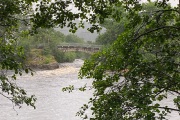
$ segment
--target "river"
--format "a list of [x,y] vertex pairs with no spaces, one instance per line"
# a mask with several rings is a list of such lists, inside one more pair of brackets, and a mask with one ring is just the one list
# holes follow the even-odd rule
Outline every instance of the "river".
[[92,95],[92,90],[88,90],[84,92],[81,92],[77,90],[71,93],[66,92],[62,92],[62,88],[71,85],[73,85],[78,88],[78,87],[82,86],[87,83],[89,85],[91,85],[92,80],[88,79],[84,80],[79,80],[78,77],[78,72],[83,62],[82,60],[77,60],[73,63],[68,63],[62,64],[60,68],[55,70],[50,70],[38,71],[34,74],[33,78],[31,75],[26,74],[20,77],[18,77],[17,84],[25,89],[30,95],[33,94],[36,96],[37,100],[36,105],[36,110],[31,107],[25,105],[20,109],[16,106],[13,110],[13,106],[12,103],[5,98],[1,96],[0,97],[0,120],[80,120],[80,117],[75,116],[79,109],[83,104],[87,103],[89,99]]
[[[62,92],[62,88],[71,85],[73,85],[78,88],[86,84],[91,87],[92,79],[85,79],[79,80],[78,77],[78,72],[83,62],[82,60],[76,60],[75,62],[71,63],[67,63],[61,64],[59,69],[53,70],[36,71],[36,73],[32,76],[28,74],[25,74],[17,79],[17,84],[22,87],[27,91],[29,95],[33,94],[37,97],[36,108],[35,110],[31,107],[25,105],[24,104],[20,110],[18,107],[13,107],[12,103],[5,98],[1,96],[0,97],[0,120],[81,120],[81,118],[77,116],[76,117],[76,113],[83,104],[87,103],[90,97],[92,97],[92,90],[88,90],[84,92],[81,92],[77,90],[71,93],[66,92]],[[179,114],[175,112],[168,116],[168,120],[180,120]],[[164,100],[164,104],[169,104],[169,99],[165,101]],[[87,111],[87,114],[90,114],[90,111]]]

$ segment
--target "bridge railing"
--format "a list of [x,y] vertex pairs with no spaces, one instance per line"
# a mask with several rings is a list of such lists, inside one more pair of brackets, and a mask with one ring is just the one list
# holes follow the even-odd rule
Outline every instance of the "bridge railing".
[[65,44],[61,44],[57,46],[59,50],[60,49],[64,51],[64,52],[71,51],[80,51],[89,52],[93,53],[99,51],[101,47],[100,45],[85,44],[71,44],[67,43],[69,44],[66,43]]
[[66,47],[70,46],[79,47],[83,47],[96,48],[101,48],[102,46],[103,45],[98,45],[88,44],[74,43],[62,43],[57,46],[59,47],[64,47],[62,46]]

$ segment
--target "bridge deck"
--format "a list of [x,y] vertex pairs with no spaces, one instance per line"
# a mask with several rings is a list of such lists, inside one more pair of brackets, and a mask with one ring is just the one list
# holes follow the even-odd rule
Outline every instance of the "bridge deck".
[[90,53],[94,52],[92,53],[99,51],[101,47],[100,45],[96,45],[82,44],[62,44],[57,46],[58,48],[59,49],[65,51],[63,52],[70,51],[77,51],[88,52],[92,52]]

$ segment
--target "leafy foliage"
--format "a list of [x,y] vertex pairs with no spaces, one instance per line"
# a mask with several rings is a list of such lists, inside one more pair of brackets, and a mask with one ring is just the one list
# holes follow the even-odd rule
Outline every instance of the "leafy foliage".
[[[134,4],[134,8],[128,8],[129,24],[127,24],[126,29],[110,47],[92,56],[90,60],[86,60],[79,74],[80,77],[93,78],[94,80],[92,85],[95,90],[94,97],[90,99],[89,104],[93,104],[92,109],[94,116],[90,120],[120,120],[118,119],[126,120],[143,119],[148,120],[165,119],[166,116],[173,111],[180,112],[179,99],[180,82],[179,65],[180,53],[179,55],[180,47],[180,32],[179,34],[180,26],[180,14],[178,8],[172,8],[166,4],[160,2],[155,4],[160,9],[141,12],[141,5],[130,1],[128,2]],[[175,107],[164,105],[160,102],[169,97],[173,97],[172,103],[174,103]],[[80,117],[88,118],[84,113],[87,109],[82,109],[78,112]]]
[[65,42],[70,43],[84,43],[84,40],[75,35],[71,34],[67,35],[65,38]]
[[96,43],[102,45],[106,45],[111,44],[118,38],[119,34],[121,34],[124,30],[124,25],[122,25],[126,23],[125,22],[119,23],[116,22],[112,20],[106,20],[104,24],[106,25],[101,25],[106,28],[106,32],[100,35],[96,38]]
[[[38,32],[38,28],[52,27],[58,25],[62,27],[65,26],[67,21],[71,21],[75,19],[75,18],[79,18],[79,14],[73,14],[71,10],[66,9],[71,2],[69,1],[57,1],[50,4],[50,0],[43,0],[39,3],[38,0],[1,0],[0,5],[0,45],[1,43],[0,50],[0,68],[2,73],[0,76],[0,86],[1,90],[0,94],[6,97],[14,103],[19,106],[24,103],[31,106],[35,107],[34,104],[36,98],[33,96],[28,97],[25,91],[19,87],[15,84],[16,76],[17,74],[22,75],[23,70],[27,73],[31,72],[31,69],[27,67],[24,63],[25,55],[22,47],[18,43],[20,35],[24,35],[25,36],[29,34],[32,35]],[[31,47],[27,41],[24,40],[25,52],[29,51]],[[77,28],[72,22],[68,23],[68,27],[70,27],[74,30],[71,31],[74,32]],[[7,78],[6,71],[11,70],[14,72],[11,78]],[[39,39],[45,41],[49,39]],[[35,9],[33,8],[36,1]]]
[[[34,104],[36,100],[36,99],[33,94],[29,97],[25,91],[25,90],[17,86],[15,82],[14,82],[16,79],[16,75],[20,75],[21,76],[24,70],[27,73],[31,72],[32,75],[31,69],[27,68],[23,63],[24,63],[25,56],[22,47],[17,46],[16,41],[15,41],[13,36],[5,36],[5,38],[1,37],[0,40],[0,72],[1,70],[0,77],[0,86],[1,90],[0,94],[2,95],[13,102],[16,105],[20,107],[21,104],[25,103],[35,108],[35,106]],[[11,70],[15,72],[11,75],[11,77],[6,76],[6,74],[7,70]]]
[[[23,63],[24,57],[24,53],[22,47],[17,46],[17,33],[20,32],[18,28],[19,22],[21,22],[25,24],[27,23],[25,19],[24,18],[20,19],[19,20],[21,14],[27,14],[27,13],[30,9],[28,4],[24,4],[24,2],[20,0],[16,0],[12,1],[10,0],[0,1],[0,51],[0,73],[1,71],[0,78],[0,87],[1,89],[0,94],[12,101],[15,105],[19,106],[24,103],[31,106],[35,108],[34,101],[35,103],[36,99],[33,94],[31,97],[26,94],[25,90],[17,86],[15,82],[16,78],[16,75],[22,75],[23,71],[27,73],[31,72],[31,70],[26,67]],[[11,70],[15,72],[9,77],[6,74],[7,70]]]
[[[70,62],[74,61],[75,58],[85,57],[86,56],[82,53],[70,52],[66,52],[68,53],[59,50],[56,46],[62,43],[84,43],[83,39],[80,38],[75,35],[71,34],[65,36],[65,35],[58,31],[56,31],[53,29],[44,29],[40,28],[36,31],[39,33],[32,35],[34,36],[26,35],[22,34],[20,38],[19,36],[18,43],[18,45],[23,47],[25,49],[24,53],[25,52],[27,60],[26,61],[32,58],[33,54],[32,56],[33,49],[42,49],[42,52],[38,55],[40,55],[44,56],[49,57],[49,55],[55,56],[54,57],[56,61],[61,63],[64,62]],[[36,53],[38,53],[37,51]],[[37,56],[36,54],[35,56]]]
[[[167,114],[173,110],[179,112],[180,105],[179,92],[180,81],[179,68],[179,37],[180,15],[178,7],[174,8],[169,7],[166,0],[161,1],[157,0],[155,6],[161,9],[153,11],[147,11],[148,13],[144,14],[142,5],[136,0],[95,0],[82,1],[80,0],[69,0],[61,1],[41,0],[41,3],[36,0],[4,0],[0,2],[0,44],[1,42],[0,51],[0,61],[1,71],[13,70],[12,80],[10,79],[4,74],[0,74],[0,82],[1,94],[9,99],[14,103],[19,106],[23,103],[34,107],[34,102],[36,99],[32,96],[28,97],[25,91],[14,84],[17,74],[21,75],[23,71],[28,73],[30,69],[25,66],[22,61],[24,57],[22,49],[15,45],[18,35],[22,33],[33,34],[37,32],[39,28],[45,28],[58,26],[62,27],[66,26],[71,28],[70,31],[75,32],[78,28],[76,24],[72,21],[80,17],[81,21],[78,26],[83,27],[83,21],[85,20],[93,25],[88,29],[90,32],[99,31],[100,27],[96,23],[102,24],[105,20],[105,18],[111,17],[118,22],[123,18],[122,12],[117,10],[118,6],[124,8],[127,14],[128,23],[125,27],[125,31],[121,34],[112,46],[92,56],[91,60],[86,61],[80,72],[80,77],[94,78],[93,87],[95,89],[94,96],[90,101],[93,105],[91,108],[95,117],[90,120],[96,119],[101,120],[113,120],[126,119],[124,120],[143,119],[151,120],[158,119],[163,119]],[[167,97],[171,93],[175,94],[173,101],[177,108],[171,108],[171,106],[163,106],[157,101],[161,101]],[[75,12],[71,11],[68,7],[73,4],[79,11]],[[87,109],[87,105],[84,105],[79,115],[83,115],[83,111]],[[19,26],[21,24],[28,25],[27,29],[24,29]],[[32,7],[33,2],[36,2],[35,11]],[[10,96],[5,95],[9,93]]]

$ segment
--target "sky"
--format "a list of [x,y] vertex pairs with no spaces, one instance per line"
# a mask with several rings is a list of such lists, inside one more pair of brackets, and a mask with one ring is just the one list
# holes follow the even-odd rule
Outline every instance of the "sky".
[[[77,36],[89,41],[95,41],[95,40],[98,35],[99,34],[95,33],[91,34],[91,33],[85,30],[81,29],[79,30],[75,33]],[[173,7],[177,6],[179,1],[180,0],[169,0],[169,1]],[[69,32],[69,29],[67,28],[63,28],[65,29],[61,29],[60,31],[65,34],[69,34],[68,30]],[[68,7],[74,11],[72,12],[77,12],[78,11],[77,8],[76,8],[72,5],[73,6]],[[147,2],[147,0],[140,0],[143,2]],[[88,23],[86,27],[89,26]],[[92,38],[89,37],[90,35],[91,37]],[[154,1],[156,0],[151,0]]]
[[[174,7],[178,5],[179,0],[169,0],[169,3]],[[147,0],[140,0],[143,2],[147,2]],[[151,0],[154,1],[156,0]]]
[[[169,2],[173,7],[177,7],[179,2],[179,0],[169,0]],[[76,12],[74,13],[78,12],[77,8],[74,7],[74,5],[71,5],[68,7],[74,11],[72,12]],[[138,0],[142,2],[147,2],[147,0]],[[157,1],[155,0],[150,0],[153,1]],[[161,0],[159,0],[159,1],[160,1]]]
[[[169,0],[169,3],[174,7],[176,7],[178,5],[179,1],[180,0]],[[74,5],[70,5],[69,8],[70,9],[71,9],[75,12],[79,11],[77,9],[77,8],[74,7]],[[138,1],[147,2],[147,0],[146,0],[140,0]],[[35,3],[33,6],[34,10],[35,8]],[[155,0],[150,0],[153,1],[157,1]],[[55,0],[51,0],[53,1]]]

